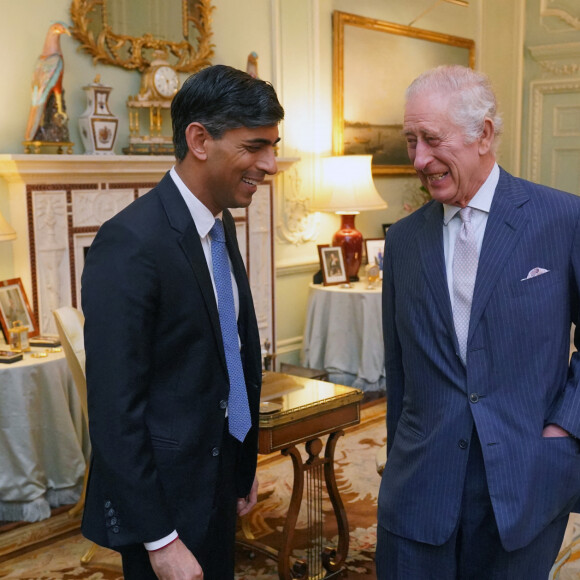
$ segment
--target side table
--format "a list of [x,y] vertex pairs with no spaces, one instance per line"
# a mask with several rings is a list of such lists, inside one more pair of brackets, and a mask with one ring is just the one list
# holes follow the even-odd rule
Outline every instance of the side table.
[[[360,403],[364,395],[360,390],[317,380],[266,371],[263,382],[261,404],[259,440],[259,453],[268,454],[279,450],[283,454],[291,457],[293,464],[293,485],[291,498],[283,532],[284,544],[278,551],[257,541],[242,539],[237,542],[250,549],[260,551],[277,560],[279,578],[283,580],[332,578],[341,574],[349,550],[349,530],[347,517],[336,483],[334,468],[334,454],[337,441],[344,433],[343,428],[360,423]],[[311,522],[308,532],[309,543],[307,561],[296,561],[291,566],[290,559],[296,522],[304,496],[305,487]],[[338,526],[338,544],[336,549],[325,548],[322,530],[322,503],[323,479]],[[308,458],[304,462],[297,445],[304,443]],[[325,447],[320,437],[325,435],[329,435]],[[320,455],[324,448],[324,457]]]
[[343,383],[365,391],[385,391],[384,345],[383,341],[381,285],[369,290],[367,282],[357,282],[350,288],[310,284],[310,290],[302,356],[304,366],[314,368],[324,369],[328,372],[330,381]]

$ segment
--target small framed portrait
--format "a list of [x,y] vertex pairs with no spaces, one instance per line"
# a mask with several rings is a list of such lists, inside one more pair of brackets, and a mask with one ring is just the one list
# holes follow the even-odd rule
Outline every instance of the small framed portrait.
[[380,270],[380,277],[382,280],[383,272],[383,266],[384,248],[385,242],[383,238],[372,238],[365,240],[365,244],[368,264],[374,264],[378,266]]
[[385,236],[387,232],[387,231],[392,224],[388,223],[389,224],[382,224],[383,234],[383,236]]
[[20,321],[21,325],[29,327],[28,336],[35,336],[39,334],[37,322],[31,309],[20,278],[10,279],[11,280],[0,281],[0,322],[4,337],[7,343],[10,341],[10,330],[13,326],[15,321]]
[[344,251],[341,246],[318,245],[318,249],[321,269],[323,277],[323,285],[327,286],[348,283],[348,280],[346,272]]

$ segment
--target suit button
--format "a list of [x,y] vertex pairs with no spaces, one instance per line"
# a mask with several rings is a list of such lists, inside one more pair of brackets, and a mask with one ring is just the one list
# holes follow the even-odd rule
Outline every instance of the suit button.
[[117,519],[116,517],[112,517],[110,521],[110,523],[112,526],[116,526],[118,522],[117,523]]
[[219,404],[220,409],[226,409],[227,407],[227,401],[225,400],[221,400]]
[[107,509],[111,507],[111,502],[107,500],[104,505],[105,508]]
[[220,452],[218,447],[214,447],[211,452],[212,454],[212,456],[216,457],[218,456]]
[[115,510],[111,508],[107,513],[108,516],[111,517],[115,515]]
[[461,450],[462,449],[467,449],[468,445],[468,441],[464,439],[460,439],[462,440],[459,440],[458,444]]
[[470,394],[469,398],[471,402],[472,403],[476,403],[479,401],[479,397],[477,393],[473,393],[471,394]]
[[119,533],[120,529],[118,526],[114,526],[111,530],[112,532],[116,534]]

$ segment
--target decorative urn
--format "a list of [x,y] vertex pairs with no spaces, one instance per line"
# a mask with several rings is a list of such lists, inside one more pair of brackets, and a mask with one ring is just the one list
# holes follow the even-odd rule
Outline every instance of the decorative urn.
[[87,108],[79,118],[79,129],[86,154],[114,154],[114,148],[117,137],[118,123],[118,118],[111,113],[108,104],[109,94],[113,88],[100,83],[100,76],[98,75],[92,83],[84,87],[87,97]]

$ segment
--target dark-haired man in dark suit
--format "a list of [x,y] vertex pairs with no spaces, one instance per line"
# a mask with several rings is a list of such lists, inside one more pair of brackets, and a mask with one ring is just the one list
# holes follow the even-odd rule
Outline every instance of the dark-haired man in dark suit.
[[90,430],[93,451],[82,532],[96,543],[121,551],[126,580],[183,579],[232,580],[236,513],[244,514],[257,502],[256,464],[261,368],[259,335],[248,281],[236,240],[234,221],[227,208],[248,207],[260,182],[277,171],[274,149],[283,112],[272,86],[230,67],[214,65],[190,77],[173,99],[172,114],[176,164],[154,189],[101,226],[87,257],[82,280]]

